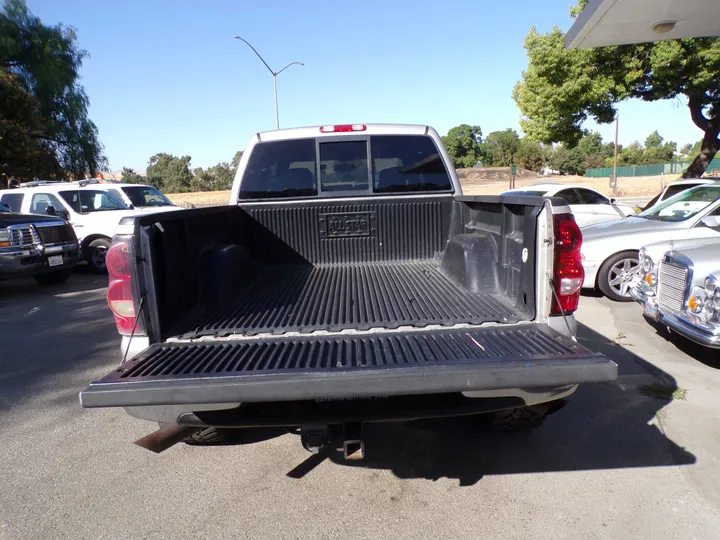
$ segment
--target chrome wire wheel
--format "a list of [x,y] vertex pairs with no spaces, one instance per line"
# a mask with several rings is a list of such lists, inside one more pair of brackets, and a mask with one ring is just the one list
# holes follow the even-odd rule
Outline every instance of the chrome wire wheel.
[[625,258],[618,261],[611,265],[608,270],[607,281],[610,288],[614,293],[623,298],[630,298],[630,291],[636,279],[640,269],[638,257],[632,258]]

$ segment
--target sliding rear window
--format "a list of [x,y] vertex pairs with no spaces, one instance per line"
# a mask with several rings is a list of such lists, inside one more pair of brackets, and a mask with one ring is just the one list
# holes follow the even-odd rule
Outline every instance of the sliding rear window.
[[411,192],[452,192],[451,181],[440,154],[432,139],[426,136],[402,135],[363,136],[330,137],[259,143],[253,150],[244,175],[240,193],[240,199],[263,199],[349,195],[406,193]]

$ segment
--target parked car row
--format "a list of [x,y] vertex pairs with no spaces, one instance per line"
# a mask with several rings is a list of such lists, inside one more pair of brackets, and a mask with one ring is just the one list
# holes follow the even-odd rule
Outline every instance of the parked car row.
[[118,223],[122,218],[146,213],[180,209],[172,204],[160,191],[151,186],[117,183],[103,183],[98,180],[93,179],[74,182],[39,181],[22,184],[19,188],[0,191],[0,280],[33,275],[40,283],[56,283],[66,280],[76,262],[84,260],[92,271],[103,274],[106,270],[105,256]]

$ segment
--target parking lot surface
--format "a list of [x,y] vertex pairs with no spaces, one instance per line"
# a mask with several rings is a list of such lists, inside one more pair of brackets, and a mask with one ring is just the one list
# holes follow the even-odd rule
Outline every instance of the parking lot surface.
[[322,461],[302,450],[297,434],[281,434],[253,444],[216,447],[192,447],[180,444],[157,456],[131,443],[156,427],[128,416],[121,410],[82,410],[76,394],[90,381],[102,377],[120,361],[119,340],[104,297],[106,278],[78,271],[67,284],[40,288],[32,279],[0,283],[0,539],[311,538],[613,538],[683,538],[716,539],[720,537],[720,391],[720,363],[710,354],[668,335],[644,321],[637,306],[586,296],[580,300],[580,342],[615,359],[621,369],[618,383],[582,387],[563,410],[550,417],[544,426],[531,433],[499,435],[481,431],[468,419],[370,426],[366,433],[366,460],[349,465],[334,455]]

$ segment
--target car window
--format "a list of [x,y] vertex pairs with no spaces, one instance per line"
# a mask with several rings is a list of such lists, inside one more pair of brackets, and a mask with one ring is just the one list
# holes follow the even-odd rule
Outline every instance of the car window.
[[662,197],[662,200],[666,200],[687,190],[704,184],[684,184],[682,185],[672,185],[668,186],[665,192]]
[[100,190],[89,190],[83,189],[81,190],[69,190],[61,191],[60,195],[77,213],[84,214],[101,211],[122,210],[130,209],[125,203],[112,194],[108,192]]
[[648,219],[660,221],[673,222],[685,221],[696,215],[711,204],[720,199],[720,186],[712,185],[714,186],[700,186],[690,190],[681,193],[671,198],[654,208],[643,212],[638,216]]
[[324,142],[319,145],[320,159],[321,191],[364,191],[369,189],[369,174],[367,154],[367,140],[356,140],[354,141]]
[[591,204],[595,205],[600,204],[609,204],[609,200],[604,196],[596,192],[586,189],[578,188],[574,191],[576,191],[580,198],[582,204]]
[[4,193],[0,199],[3,203],[9,207],[12,211],[16,212],[20,212],[24,195],[23,193]]
[[13,210],[11,208],[0,201],[0,212],[12,212]]
[[240,194],[240,198],[250,199],[255,198],[268,198],[313,196],[318,194],[316,174],[316,156],[315,139],[298,139],[296,140],[276,141],[257,144],[253,150],[243,177]]
[[161,192],[157,188],[150,186],[129,186],[121,188],[132,204],[136,207],[167,206],[174,206],[172,202]]
[[119,199],[123,201],[125,201],[125,200],[121,192],[117,189],[107,189],[108,192],[112,194]]
[[432,139],[426,136],[390,135],[371,136],[371,153],[373,169],[373,191],[383,193],[396,193],[412,191],[450,191],[452,187],[450,177],[439,152]]
[[574,189],[565,189],[558,192],[555,196],[563,198],[568,204],[572,205],[577,204],[582,204],[579,197]]
[[30,208],[30,213],[37,214],[46,214],[47,210],[50,206],[54,207],[57,212],[66,210],[64,206],[56,196],[50,193],[36,193],[32,196]]

